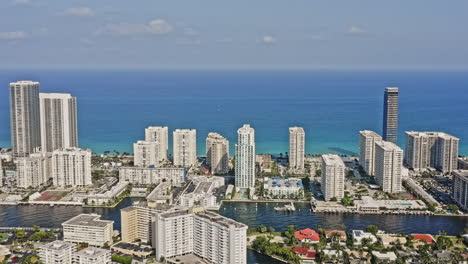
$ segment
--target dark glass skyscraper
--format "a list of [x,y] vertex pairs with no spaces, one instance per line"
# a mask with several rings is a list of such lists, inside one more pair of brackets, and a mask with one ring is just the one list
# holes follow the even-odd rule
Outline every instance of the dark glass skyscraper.
[[386,87],[384,95],[384,105],[383,128],[383,140],[391,142],[397,144],[398,128],[398,94],[399,92],[397,87]]

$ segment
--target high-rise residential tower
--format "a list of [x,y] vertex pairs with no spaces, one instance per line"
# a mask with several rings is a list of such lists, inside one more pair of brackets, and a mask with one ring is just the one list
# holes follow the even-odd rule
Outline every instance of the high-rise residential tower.
[[145,141],[153,141],[158,142],[158,149],[157,147],[158,157],[159,161],[164,161],[168,160],[168,127],[166,126],[151,126],[145,129]]
[[382,141],[382,137],[373,131],[365,130],[360,132],[360,153],[359,162],[368,175],[373,176],[375,172],[375,143],[381,141]]
[[224,174],[228,173],[229,169],[229,141],[218,133],[210,132],[206,139],[206,145],[207,165],[209,165],[211,169],[211,174]]
[[376,142],[375,151],[375,176],[377,183],[381,186],[383,191],[389,193],[397,193],[402,192],[402,178],[403,156],[403,150],[395,144],[391,142],[382,141]]
[[333,198],[339,200],[344,197],[345,166],[343,161],[338,155],[334,154],[326,154],[321,156],[322,160],[322,171],[321,190],[323,194],[325,201],[329,201]]
[[238,134],[238,141],[235,147],[235,186],[242,189],[253,188],[255,187],[255,133],[254,129],[247,124],[244,124],[243,127],[239,128],[237,132]]
[[457,169],[458,150],[459,144],[459,139],[446,133],[438,132],[419,132],[411,131],[406,133],[407,139],[406,143],[405,162],[407,165],[416,170],[423,170],[429,168],[435,168],[443,172],[451,172]]
[[55,150],[52,154],[52,172],[53,184],[56,186],[83,186],[92,184],[91,167],[91,157],[92,155],[91,150],[86,149],[72,148],[67,148],[63,149]]
[[187,167],[191,167],[197,163],[196,148],[196,129],[176,129],[173,133],[173,145],[174,165],[178,166]]
[[289,130],[289,165],[291,169],[299,171],[304,171],[305,148],[305,133],[303,127],[290,127]]
[[51,177],[51,157],[50,153],[43,153],[39,152],[37,153],[33,153],[26,157],[21,157],[16,159],[15,161],[17,169],[16,172],[16,179],[17,187],[24,188],[33,187],[37,187],[41,185],[46,183]]
[[166,259],[188,254],[193,254],[214,264],[243,264],[247,263],[247,226],[243,224],[209,211],[205,211],[199,208],[193,208],[189,210],[184,209],[176,211],[155,214],[154,226],[153,245],[157,259],[165,258]]
[[384,103],[383,126],[383,140],[391,142],[397,144],[398,130],[398,125],[399,93],[399,89],[396,87],[386,87],[384,95]]
[[34,152],[36,148],[40,147],[41,143],[40,120],[39,83],[30,81],[19,81],[17,82],[10,83],[10,110],[11,132],[11,138],[13,151],[13,155],[20,157],[25,157],[29,154]]
[[71,96],[70,94],[54,93],[39,93],[40,103],[40,116],[41,138],[41,150],[45,152],[51,152],[57,149],[73,147],[78,147],[78,141],[77,110],[77,104],[76,97]]
[[159,143],[156,141],[139,141],[134,143],[133,147],[134,151],[134,165],[138,167],[158,166],[163,159],[159,157]]

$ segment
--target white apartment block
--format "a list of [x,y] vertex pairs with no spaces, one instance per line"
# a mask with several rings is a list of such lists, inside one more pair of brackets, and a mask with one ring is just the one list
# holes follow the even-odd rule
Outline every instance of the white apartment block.
[[39,93],[40,103],[40,116],[41,138],[41,150],[45,152],[51,152],[58,149],[74,147],[78,147],[77,105],[76,97],[71,96],[70,94],[56,93]]
[[254,129],[247,124],[244,124],[243,127],[239,128],[237,132],[238,134],[238,141],[235,147],[235,186],[242,189],[253,188],[255,187],[255,133]]
[[209,165],[211,169],[211,174],[225,174],[229,172],[229,141],[218,133],[210,132],[206,139],[206,145],[207,165]]
[[402,178],[403,156],[403,150],[392,142],[382,141],[376,143],[375,156],[375,176],[377,183],[381,186],[383,191],[389,193],[398,193],[403,191],[402,186]]
[[406,143],[405,162],[407,165],[416,170],[423,170],[429,168],[434,168],[444,172],[450,172],[456,170],[458,165],[458,155],[459,139],[446,133],[438,132],[419,132],[411,131],[406,133],[407,139]]
[[100,215],[96,214],[80,214],[63,223],[62,222],[64,241],[78,243],[87,243],[90,245],[99,246],[110,245],[113,241],[112,237],[113,233],[113,225],[114,221],[104,220],[100,220]]
[[72,256],[72,258],[73,264],[109,264],[113,263],[111,259],[111,251],[106,249],[99,248],[93,247],[88,247],[88,248],[75,252]]
[[178,168],[174,167],[158,168],[132,167],[120,167],[119,170],[119,177],[120,181],[127,181],[133,184],[158,184],[164,180],[168,182],[172,183],[172,185],[178,186],[185,182],[187,172],[186,168]]
[[296,170],[300,172],[304,170],[305,148],[305,133],[303,127],[290,127],[289,130],[289,165],[291,169]]
[[21,157],[25,157],[34,152],[41,144],[40,119],[39,87],[41,85],[37,82],[27,81],[10,82],[10,109],[11,135],[12,147],[14,156]]
[[453,198],[462,209],[467,210],[468,210],[468,170],[462,170],[458,171],[454,171],[453,174],[453,185],[452,196]]
[[196,139],[196,129],[176,129],[173,133],[173,151],[174,165],[179,166],[186,167],[190,167],[196,165],[197,161],[196,150],[197,152]]
[[163,257],[167,259],[188,254],[193,254],[209,261],[215,264],[242,264],[247,263],[246,257],[247,251],[247,226],[209,211],[194,209],[189,210],[183,210],[167,213],[157,214],[155,218],[154,227],[153,246],[156,250],[156,259]]
[[39,247],[39,256],[42,263],[47,264],[72,264],[72,257],[76,250],[76,245],[72,243],[59,240],[57,240],[46,244]]
[[360,151],[359,162],[362,167],[367,174],[371,176],[375,176],[375,143],[382,141],[382,137],[374,131],[365,130],[360,132]]
[[168,127],[166,126],[150,126],[145,129],[145,141],[149,141],[158,142],[158,148],[157,150],[160,161],[164,161],[168,160]]
[[17,187],[24,188],[33,187],[37,187],[46,183],[50,179],[52,175],[51,168],[51,157],[50,153],[32,153],[29,157],[25,157],[17,158],[15,161],[17,169],[16,171]]
[[159,166],[160,162],[162,162],[166,157],[163,158],[159,156],[159,143],[156,141],[139,141],[133,144],[134,154],[134,165],[138,167],[142,167]]
[[92,154],[91,150],[76,148],[66,148],[64,149],[56,150],[52,152],[52,172],[53,184],[56,186],[83,186],[92,184],[91,167],[91,158]]
[[335,154],[326,154],[321,156],[322,160],[322,169],[321,190],[324,196],[325,201],[329,201],[333,198],[339,200],[344,197],[345,168],[345,164],[339,156]]
[[3,179],[4,175],[3,168],[3,161],[0,157],[0,187],[4,186],[3,185]]
[[304,194],[304,191],[301,179],[297,178],[291,178],[275,177],[269,178],[265,177],[263,183],[265,194],[273,198],[285,199],[286,198],[302,198]]

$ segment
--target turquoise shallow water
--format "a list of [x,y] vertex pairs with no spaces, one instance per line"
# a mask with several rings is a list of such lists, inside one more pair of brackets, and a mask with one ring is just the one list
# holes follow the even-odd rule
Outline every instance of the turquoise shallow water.
[[71,93],[78,97],[79,113],[79,140],[82,147],[90,148],[99,154],[105,150],[132,151],[132,142],[144,138],[144,128],[149,125],[168,125],[171,131],[177,128],[197,128],[198,155],[203,155],[205,151],[205,136],[213,130],[225,135],[230,141],[232,153],[236,139],[236,130],[244,123],[250,123],[256,130],[257,153],[279,153],[288,151],[288,126],[304,126],[306,133],[306,152],[316,154],[328,152],[350,154],[358,152],[358,130],[371,129],[381,133],[383,89],[387,86],[400,86],[400,108],[399,145],[404,146],[404,130],[427,130],[444,131],[461,138],[460,154],[468,155],[468,100],[468,76],[467,72],[377,71],[236,71],[207,70],[199,71],[177,70],[170,71],[154,70],[36,70],[26,69],[21,70],[8,70],[0,72],[0,84],[5,88],[0,90],[0,147],[10,146],[9,131],[8,83],[20,79],[40,80],[42,92],[60,92]]

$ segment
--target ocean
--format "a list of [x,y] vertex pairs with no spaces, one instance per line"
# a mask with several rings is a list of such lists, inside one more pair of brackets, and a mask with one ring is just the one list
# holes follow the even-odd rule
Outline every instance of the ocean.
[[177,128],[197,128],[197,149],[199,155],[205,155],[205,138],[209,132],[218,132],[229,139],[232,154],[237,137],[236,130],[247,122],[256,129],[256,153],[284,153],[288,151],[288,126],[304,126],[306,134],[306,153],[315,154],[328,153],[357,154],[360,130],[369,129],[381,133],[382,129],[383,95],[386,86],[400,86],[399,145],[405,147],[404,131],[444,131],[460,138],[460,154],[468,155],[468,112],[468,73],[461,71],[365,71],[318,70],[168,70],[102,69],[98,70],[84,69],[12,69],[0,71],[0,125],[0,147],[10,147],[9,104],[9,82],[26,79],[41,82],[41,92],[55,92],[70,93],[78,98],[79,142],[80,147],[89,148],[98,153],[108,151],[131,152],[133,142],[144,139],[144,128],[151,125],[169,127],[170,133]]

